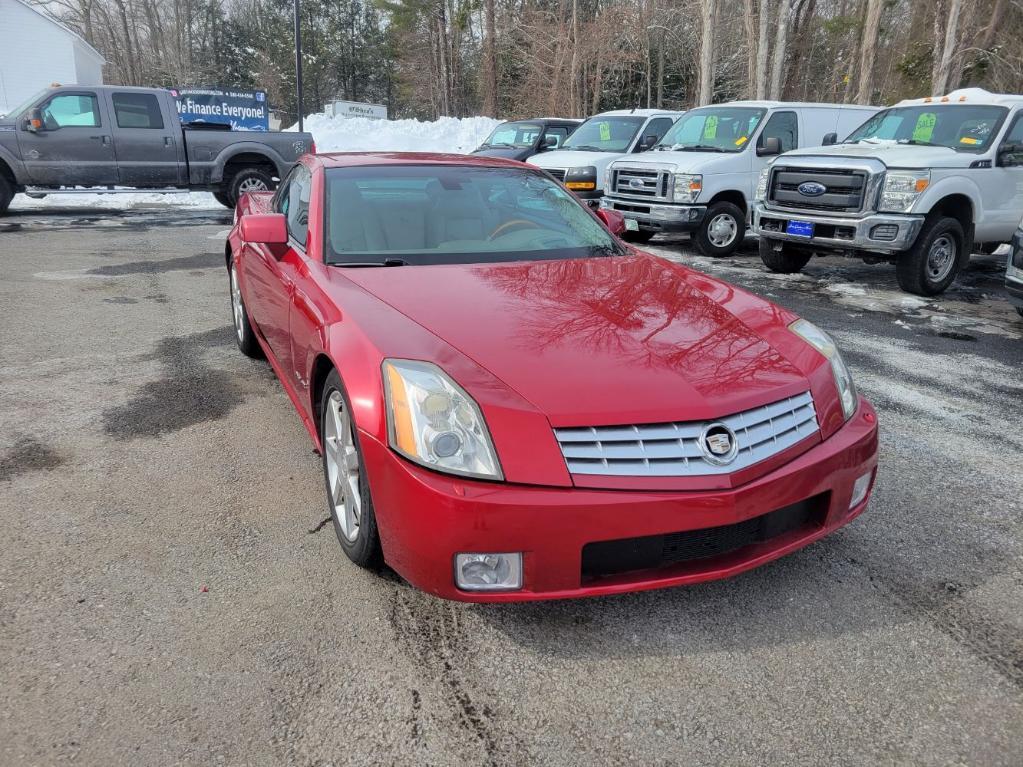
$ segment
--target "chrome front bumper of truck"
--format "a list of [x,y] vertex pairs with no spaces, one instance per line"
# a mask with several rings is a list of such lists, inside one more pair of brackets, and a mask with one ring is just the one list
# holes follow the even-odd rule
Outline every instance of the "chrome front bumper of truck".
[[[828,216],[812,211],[798,212],[782,211],[766,207],[761,201],[753,204],[753,227],[758,236],[772,240],[781,240],[806,246],[842,250],[861,250],[890,253],[908,250],[916,240],[924,220],[923,216],[877,213],[869,213],[860,217]],[[786,229],[789,221],[808,222],[814,224],[814,234],[810,237],[787,234]]]
[[618,211],[627,218],[636,220],[641,230],[663,232],[674,232],[693,231],[699,228],[706,214],[707,205],[690,205],[649,203],[642,200],[628,200],[604,196],[601,201],[601,207]]

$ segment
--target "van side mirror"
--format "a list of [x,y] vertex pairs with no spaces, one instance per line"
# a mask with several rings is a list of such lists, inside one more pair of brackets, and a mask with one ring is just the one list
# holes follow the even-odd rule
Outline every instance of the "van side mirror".
[[652,148],[658,141],[658,137],[653,134],[648,134],[642,138],[637,147],[637,151],[646,151]]
[[779,137],[765,137],[761,145],[757,147],[756,154],[759,156],[775,156],[781,154],[781,141]]
[[836,132],[830,132],[824,136],[822,142],[822,146],[830,146],[836,144],[838,137]]
[[625,231],[625,220],[623,215],[617,211],[605,208],[597,208],[594,212],[611,234],[621,237]]
[[284,214],[254,214],[242,216],[239,224],[241,237],[245,242],[257,244],[274,245],[282,245],[288,242],[287,220]]
[[551,134],[547,134],[549,135],[545,135],[541,143],[541,149],[545,150],[550,149],[556,148],[558,145],[558,136]]
[[42,115],[41,109],[37,108],[33,108],[29,112],[25,122],[25,129],[30,132],[34,133],[45,130],[45,126]]
[[1005,143],[1000,146],[998,150],[996,164],[1001,167],[1012,167],[1020,165],[1020,155],[1023,154],[1023,145],[1015,143]]

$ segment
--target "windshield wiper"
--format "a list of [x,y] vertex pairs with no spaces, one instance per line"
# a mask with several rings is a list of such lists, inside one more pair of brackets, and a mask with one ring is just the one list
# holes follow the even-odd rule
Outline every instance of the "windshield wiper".
[[595,146],[591,145],[580,145],[578,146],[566,147],[566,148],[578,151],[590,151],[601,152],[606,151],[600,147]]
[[382,261],[376,262],[333,262],[329,265],[350,268],[392,267],[410,265],[406,260],[398,258],[387,258]]
[[914,139],[900,140],[898,143],[904,145],[917,145],[921,146],[942,147],[943,145],[932,143],[932,142]]
[[699,145],[685,145],[677,144],[672,147],[673,150],[690,151],[702,151],[723,153],[727,151],[717,146],[697,144]]

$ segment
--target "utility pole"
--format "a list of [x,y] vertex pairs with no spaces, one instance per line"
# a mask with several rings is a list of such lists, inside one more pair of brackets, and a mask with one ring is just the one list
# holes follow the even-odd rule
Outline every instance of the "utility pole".
[[294,28],[296,59],[296,89],[298,120],[298,132],[304,132],[303,119],[302,65],[301,31],[300,18],[300,0],[294,0]]

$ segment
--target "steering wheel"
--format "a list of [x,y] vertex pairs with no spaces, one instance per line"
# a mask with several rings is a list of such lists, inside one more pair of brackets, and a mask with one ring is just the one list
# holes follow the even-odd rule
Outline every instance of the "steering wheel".
[[536,228],[536,223],[522,219],[513,219],[502,224],[495,228],[487,237],[487,241],[491,241],[511,228],[523,227],[532,228]]

